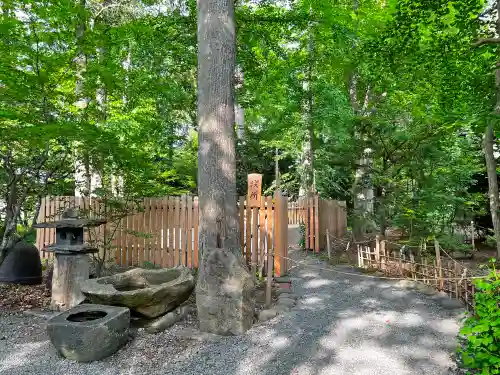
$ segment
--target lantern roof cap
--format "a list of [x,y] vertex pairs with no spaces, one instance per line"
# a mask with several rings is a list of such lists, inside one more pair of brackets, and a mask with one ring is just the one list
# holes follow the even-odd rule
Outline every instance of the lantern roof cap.
[[73,208],[70,208],[63,212],[61,220],[50,222],[38,223],[32,226],[35,228],[54,228],[58,229],[67,228],[73,228],[96,227],[104,224],[107,222],[105,219],[95,218],[80,218],[77,210]]

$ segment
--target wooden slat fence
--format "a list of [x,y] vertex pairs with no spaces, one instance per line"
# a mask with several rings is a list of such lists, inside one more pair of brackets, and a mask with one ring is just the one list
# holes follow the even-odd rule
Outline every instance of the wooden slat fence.
[[[85,241],[97,245],[100,249],[103,257],[105,247],[110,249],[106,255],[107,260],[113,260],[118,264],[130,266],[143,266],[147,263],[159,267],[172,267],[180,264],[195,269],[198,265],[198,221],[199,217],[198,198],[186,195],[179,197],[145,198],[136,203],[129,216],[85,232]],[[274,249],[275,275],[285,274],[288,268],[287,262],[279,256],[287,256],[288,243],[287,238],[287,198],[280,196],[272,197],[262,197],[260,207],[246,207],[246,197],[240,197],[238,203],[240,223],[242,253],[248,265],[255,263],[257,269],[264,269],[268,250]],[[91,217],[108,218],[113,210],[98,199],[62,196],[43,198],[38,222],[47,222],[60,219],[62,212],[69,207],[81,208]],[[55,242],[55,229],[37,229],[37,239],[36,244],[43,258],[49,259],[54,255],[43,250],[46,246]],[[280,206],[277,210],[275,202]],[[280,223],[277,218],[282,218]],[[109,246],[103,246],[107,242]]]
[[312,195],[314,196],[301,198],[295,202],[288,202],[288,223],[292,225],[303,224],[305,227],[305,249],[317,252],[326,247],[326,233],[339,238],[344,237],[347,231],[347,226],[346,203],[342,201],[329,200],[320,198],[318,194]]

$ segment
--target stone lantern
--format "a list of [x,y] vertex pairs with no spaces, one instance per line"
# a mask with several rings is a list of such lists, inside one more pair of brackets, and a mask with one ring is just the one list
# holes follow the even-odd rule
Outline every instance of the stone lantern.
[[61,220],[52,222],[40,223],[33,226],[35,228],[56,228],[56,243],[46,247],[44,251],[53,252],[55,256],[54,266],[52,280],[52,292],[51,309],[57,311],[64,311],[73,308],[82,302],[85,298],[80,289],[80,283],[89,278],[90,259],[88,254],[98,252],[98,249],[84,243],[84,229],[88,227],[96,227],[106,223],[106,221],[101,219],[84,219],[78,218],[78,212],[74,209],[68,209],[63,214]]

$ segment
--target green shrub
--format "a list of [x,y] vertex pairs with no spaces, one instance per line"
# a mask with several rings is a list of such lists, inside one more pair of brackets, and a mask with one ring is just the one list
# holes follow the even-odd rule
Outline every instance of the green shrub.
[[485,241],[487,245],[488,246],[492,248],[496,248],[496,240],[494,235],[492,235],[488,234],[487,236],[486,234],[486,241]]
[[462,344],[458,349],[458,353],[465,368],[470,369],[479,370],[481,375],[500,374],[500,277],[495,268],[494,260],[492,260],[492,271],[488,277],[484,279],[478,279],[474,282],[476,289],[474,297],[475,301],[475,314],[465,320],[464,324],[460,332],[463,338]]
[[306,227],[304,223],[300,223],[299,226],[300,236],[299,245],[301,248],[301,249],[305,250],[306,242]]
[[159,269],[162,267],[160,266],[155,264],[149,261],[144,261],[142,268],[147,269]]
[[437,236],[440,246],[444,249],[448,251],[469,252],[472,250],[470,246],[464,243],[465,241],[465,237],[460,235],[454,234],[444,233]]

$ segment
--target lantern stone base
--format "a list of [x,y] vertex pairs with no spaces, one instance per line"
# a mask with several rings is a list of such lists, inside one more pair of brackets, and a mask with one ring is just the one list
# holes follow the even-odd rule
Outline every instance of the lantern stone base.
[[50,308],[55,311],[65,311],[79,305],[85,298],[80,289],[80,283],[88,279],[89,275],[90,260],[88,254],[62,253],[56,252],[52,280],[52,298]]

